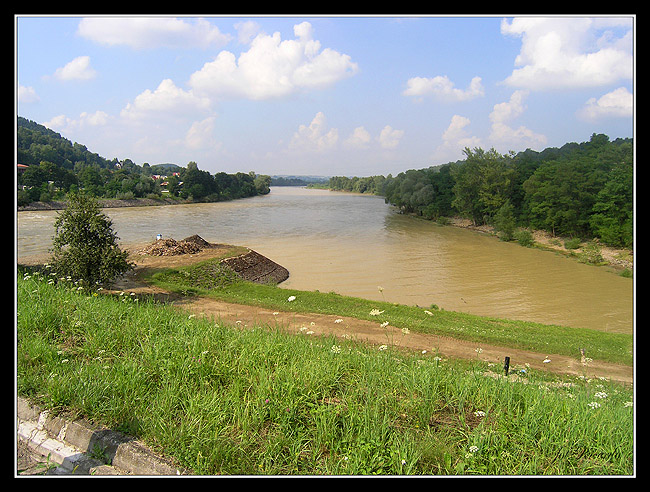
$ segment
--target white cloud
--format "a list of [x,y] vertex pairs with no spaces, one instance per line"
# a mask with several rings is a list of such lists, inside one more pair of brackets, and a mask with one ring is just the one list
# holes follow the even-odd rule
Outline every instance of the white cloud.
[[[551,17],[525,17],[514,19],[510,22],[504,19],[501,25],[501,34],[521,37],[522,41],[521,51],[514,61],[517,67],[505,81],[508,85],[537,90],[567,88],[591,87],[614,83],[622,79],[631,79],[633,67],[631,30],[631,19],[617,18]],[[614,29],[626,29],[625,33],[617,36]]]
[[379,137],[378,135],[378,140],[382,148],[389,149],[395,149],[398,145],[400,140],[404,134],[404,130],[399,130],[393,129],[390,125],[386,125],[381,131]]
[[186,147],[189,149],[196,150],[210,149],[217,150],[221,147],[221,143],[217,142],[214,138],[214,129],[215,117],[209,117],[201,121],[194,122],[186,133],[184,142]]
[[210,101],[206,98],[197,97],[190,91],[185,91],[175,85],[173,81],[169,79],[164,79],[154,91],[148,89],[137,96],[132,103],[128,103],[126,107],[121,111],[121,116],[131,119],[142,119],[153,115],[157,117],[164,116],[169,117],[192,116],[198,111],[208,111],[210,107]]
[[81,112],[80,116],[79,121],[81,125],[94,126],[102,126],[108,123],[110,118],[108,114],[103,111],[99,110],[94,113]]
[[304,22],[294,27],[294,33],[298,39],[282,41],[279,31],[270,36],[261,32],[252,40],[249,50],[240,54],[239,59],[230,51],[221,51],[214,60],[205,64],[201,69],[191,75],[189,85],[198,94],[219,98],[244,98],[259,100],[288,96],[306,88],[323,88],[352,75],[358,70],[357,64],[352,62],[349,56],[327,48],[320,52],[320,42],[312,40],[312,29],[310,23]]
[[49,121],[42,124],[49,128],[61,131],[70,131],[83,128],[103,126],[109,123],[110,119],[109,115],[103,111],[99,110],[93,113],[82,112],[77,119],[68,118],[64,115],[59,115],[54,117]]
[[257,22],[251,21],[244,21],[235,24],[235,28],[238,34],[238,42],[242,44],[249,44],[254,37],[260,32],[261,28]]
[[468,118],[458,115],[453,115],[449,125],[442,136],[443,143],[435,150],[434,158],[437,162],[454,161],[462,158],[462,152],[466,147],[470,148],[481,147],[481,140],[477,137],[469,135],[466,129],[471,123]]
[[367,148],[371,140],[371,136],[369,132],[362,126],[355,128],[353,132],[350,136],[345,142],[347,146],[354,148],[363,149]]
[[54,78],[64,81],[75,80],[89,80],[95,78],[97,74],[95,70],[90,65],[90,60],[89,56],[79,56],[68,63],[63,67],[57,69],[54,74]]
[[57,130],[62,130],[66,128],[69,124],[74,122],[68,118],[64,115],[58,115],[54,117],[49,121],[45,122],[44,121],[43,125],[50,129]]
[[231,36],[222,32],[203,18],[193,20],[164,17],[92,17],[81,19],[78,28],[78,34],[85,38],[98,43],[111,46],[124,45],[137,49],[151,49],[164,47],[173,48],[205,48],[221,47],[231,40]]
[[40,99],[36,93],[35,89],[32,87],[27,87],[20,85],[18,88],[18,102],[23,103],[29,103],[38,102]]
[[626,88],[621,87],[600,97],[599,99],[594,98],[590,98],[585,104],[577,113],[578,118],[588,121],[594,121],[603,118],[631,117],[633,113],[633,96]]
[[293,150],[306,151],[312,151],[321,152],[333,148],[338,141],[338,130],[334,128],[327,130],[326,123],[326,116],[319,111],[308,126],[304,125],[300,125],[298,131],[294,133],[292,140],[289,144],[289,148]]
[[455,88],[453,82],[446,76],[437,76],[432,78],[416,77],[409,79],[407,83],[408,88],[402,93],[407,96],[423,96],[432,95],[442,100],[452,102],[463,101],[467,101],[484,95],[484,91],[481,77],[475,76],[471,81],[467,89],[463,90]]
[[494,105],[492,113],[490,113],[489,117],[493,124],[503,123],[509,120],[511,120],[521,115],[525,111],[526,107],[524,103],[524,99],[528,95],[527,91],[518,90],[514,92],[508,102],[499,103]]
[[500,150],[517,150],[523,148],[539,148],[546,144],[547,139],[544,135],[538,134],[523,126],[515,129],[509,126],[509,122],[519,116],[525,111],[526,107],[524,103],[524,98],[528,95],[527,91],[518,90],[514,92],[508,102],[501,103],[494,105],[493,110],[489,117],[492,124],[490,138],[493,146],[503,148]]

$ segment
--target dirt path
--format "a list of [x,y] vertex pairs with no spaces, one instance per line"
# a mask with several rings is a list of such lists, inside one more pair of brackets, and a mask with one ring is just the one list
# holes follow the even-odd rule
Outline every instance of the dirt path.
[[522,368],[528,363],[532,369],[572,375],[584,375],[591,378],[602,377],[626,383],[633,383],[633,371],[631,367],[594,361],[584,365],[577,360],[565,356],[538,353],[459,340],[447,337],[411,332],[404,335],[400,329],[389,327],[383,328],[379,323],[338,316],[308,313],[281,312],[253,306],[233,304],[206,298],[196,298],[177,301],[174,304],[190,311],[195,314],[213,318],[217,321],[251,327],[260,324],[280,327],[291,333],[303,336],[331,335],[341,339],[346,338],[379,346],[384,345],[393,345],[401,348],[419,351],[426,350],[428,354],[451,358],[477,359],[493,363],[502,367],[506,356],[510,357],[510,368]]
[[343,339],[349,339],[374,345],[393,345],[401,348],[420,352],[426,350],[428,355],[436,355],[447,358],[476,359],[494,363],[499,367],[503,367],[505,356],[510,357],[510,369],[524,368],[525,364],[536,370],[593,378],[602,377],[616,381],[631,384],[634,376],[633,367],[597,361],[592,361],[585,365],[575,358],[555,354],[539,353],[460,340],[453,338],[413,332],[404,335],[401,330],[390,326],[383,328],[380,323],[346,317],[313,313],[300,313],[274,310],[256,306],[228,303],[205,297],[194,297],[184,298],[171,296],[165,291],[134,281],[121,283],[120,289],[138,294],[152,294],[197,316],[202,316],[243,328],[257,326],[275,326],[300,336],[333,336]]
[[450,358],[476,359],[491,362],[502,368],[506,356],[510,358],[510,368],[523,368],[526,363],[536,370],[594,378],[601,377],[625,383],[633,383],[634,373],[633,367],[597,361],[592,361],[585,365],[578,360],[579,354],[574,358],[548,353],[538,353],[454,339],[447,337],[411,332],[406,334],[392,327],[382,328],[379,323],[332,315],[275,311],[259,307],[222,302],[209,298],[172,296],[167,292],[140,281],[141,275],[144,270],[185,265],[217,256],[240,255],[248,249],[229,245],[214,245],[197,253],[172,256],[153,256],[132,254],[131,258],[136,264],[136,269],[116,284],[115,290],[152,295],[196,315],[214,318],[216,322],[220,322],[247,327],[258,325],[278,326],[290,333],[302,336],[330,335],[339,338],[346,338],[375,345],[394,345],[401,348],[420,352],[426,350],[427,354]]

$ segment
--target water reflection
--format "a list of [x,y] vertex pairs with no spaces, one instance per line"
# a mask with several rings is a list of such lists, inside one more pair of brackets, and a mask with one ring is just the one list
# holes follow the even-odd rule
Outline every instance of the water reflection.
[[[335,291],[343,294],[428,307],[433,303],[445,309],[484,315],[631,333],[633,324],[633,283],[604,269],[581,264],[572,259],[499,241],[491,237],[398,214],[379,197],[290,188],[274,188],[269,195],[222,203],[115,209],[105,209],[123,246],[152,242],[157,234],[178,239],[197,233],[208,241],[245,245],[269,257],[289,269],[291,277],[281,286],[305,290]],[[18,216],[17,257],[46,253],[50,246],[56,212],[20,212]]]

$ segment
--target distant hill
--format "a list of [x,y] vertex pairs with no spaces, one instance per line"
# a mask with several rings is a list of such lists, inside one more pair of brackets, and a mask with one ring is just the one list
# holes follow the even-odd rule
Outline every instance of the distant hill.
[[305,186],[309,184],[318,183],[326,183],[329,181],[329,177],[320,176],[284,175],[275,175],[271,177],[271,186]]
[[184,167],[171,163],[160,163],[162,164],[151,165],[150,167],[152,171],[156,174],[160,174],[178,172]]
[[112,168],[117,159],[109,160],[88,150],[85,145],[74,143],[42,125],[21,117],[17,117],[17,158],[19,164],[32,165],[38,165],[43,161],[50,162],[65,169],[72,170],[78,161],[89,165],[97,165],[101,168]]

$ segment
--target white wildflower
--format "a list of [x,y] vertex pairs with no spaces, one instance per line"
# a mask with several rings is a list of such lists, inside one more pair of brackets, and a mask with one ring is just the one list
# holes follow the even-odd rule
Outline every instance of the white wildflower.
[[381,311],[377,309],[372,309],[369,314],[372,316],[377,316],[383,313],[384,312],[383,310]]
[[381,345],[379,348],[380,351],[384,351],[387,350],[388,346],[386,345]]
[[599,403],[595,402],[590,402],[588,405],[589,407],[593,409],[594,408],[599,408],[601,405]]

